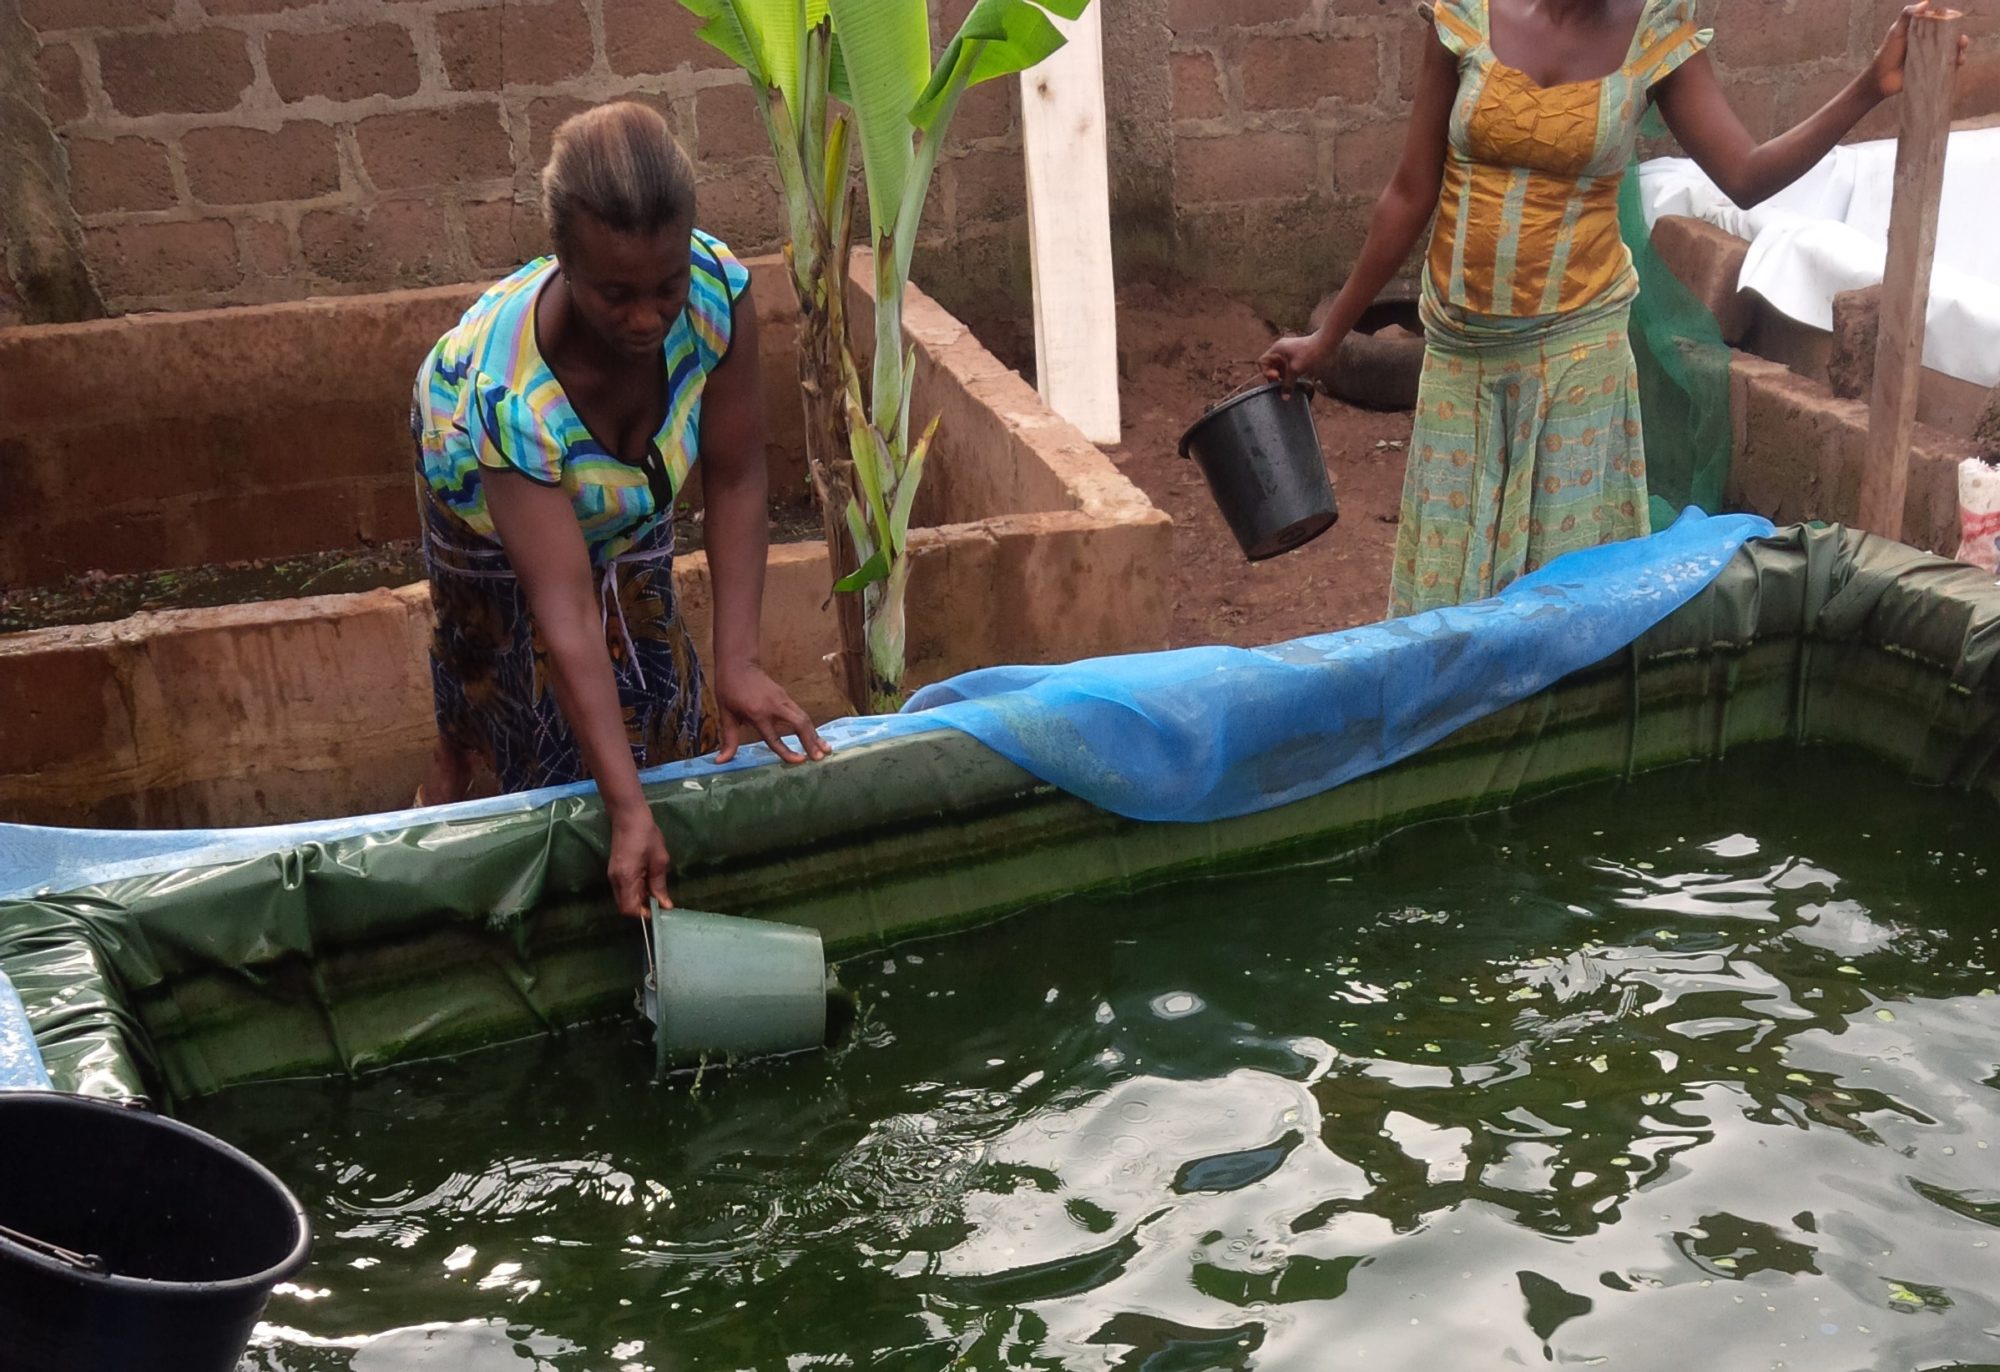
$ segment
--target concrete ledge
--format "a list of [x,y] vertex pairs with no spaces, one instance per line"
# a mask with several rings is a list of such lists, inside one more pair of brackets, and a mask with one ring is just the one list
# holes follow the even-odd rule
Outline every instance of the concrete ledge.
[[[1651,242],[1663,261],[1714,316],[1727,344],[1783,365],[1808,380],[1826,384],[1834,343],[1832,332],[1786,317],[1755,292],[1737,288],[1750,243],[1707,222],[1684,216],[1663,216],[1655,222]],[[1920,373],[1919,422],[1956,434],[1970,435],[1987,400],[1985,388],[1927,367]]]
[[[1858,526],[1861,481],[1866,461],[1869,416],[1866,402],[1837,398],[1822,384],[1806,379],[1780,363],[1738,351],[1733,358],[1731,374],[1735,450],[1726,499],[1731,508],[1755,511],[1781,524],[1819,520]],[[1958,546],[1957,464],[1969,451],[1968,440],[1920,423],[1913,438],[1903,540],[1914,546],[1952,556]]]
[[1725,341],[1732,346],[1742,345],[1754,326],[1757,297],[1738,288],[1742,267],[1748,253],[1749,242],[1707,222],[1689,216],[1663,215],[1654,224],[1650,242],[1664,263],[1715,317]]
[[[114,623],[0,636],[0,821],[162,827],[237,825],[376,811],[406,805],[424,766],[431,740],[428,588],[423,587],[136,616]],[[186,537],[214,553],[223,538],[252,535],[269,510],[301,497],[270,452],[343,448],[358,470],[327,481],[337,495],[393,488],[395,508],[412,517],[406,399],[416,360],[477,289],[458,288],[0,334],[0,404],[19,388],[42,399],[0,422],[0,461],[111,463],[125,441],[184,453],[195,434],[255,433],[202,464],[160,469],[127,505],[135,518],[197,524],[205,500],[173,484],[175,472],[220,493],[252,471],[229,517]],[[1103,455],[943,309],[913,288],[904,308],[918,359],[915,411],[943,417],[915,532],[907,660],[915,685],[981,666],[1156,649],[1166,645],[1171,524]],[[819,719],[848,710],[823,660],[837,645],[826,550],[819,542],[772,547],[763,616],[765,665]],[[752,263],[774,447],[802,454],[790,287],[776,258]],[[346,426],[316,435],[256,417],[265,389],[325,348],[348,357]],[[136,393],[93,417],[66,413],[79,381],[70,368],[97,365],[106,351],[127,366],[168,359]],[[21,555],[20,544],[64,535],[26,499],[0,511],[0,544],[27,566],[60,562],[59,545]],[[683,612],[706,649],[712,605],[707,557],[695,553],[675,563]],[[3,375],[9,357],[28,357],[36,379]],[[176,421],[198,403],[210,417],[199,426]],[[102,522],[91,521],[93,553],[107,536]],[[855,322],[868,329],[864,291]],[[186,397],[204,384],[225,394]]]

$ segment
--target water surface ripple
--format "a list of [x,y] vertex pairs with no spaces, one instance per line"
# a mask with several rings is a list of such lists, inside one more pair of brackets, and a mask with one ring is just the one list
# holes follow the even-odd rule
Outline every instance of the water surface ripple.
[[1408,831],[1367,861],[1058,903],[986,929],[854,959],[842,972],[868,1007],[862,1033],[839,1053],[751,1067],[689,1088],[649,1082],[650,1052],[631,1029],[601,1030],[352,1084],[254,1088],[203,1104],[193,1118],[274,1163],[315,1215],[314,1265],[274,1299],[248,1366],[268,1372],[549,1369],[1147,1369],[1488,1368],[1549,1362],[1630,1369],[1933,1368],[2000,1366],[2000,1004],[1991,873],[2000,857],[1991,808],[1850,762],[1769,753],[1550,800],[1506,816]]

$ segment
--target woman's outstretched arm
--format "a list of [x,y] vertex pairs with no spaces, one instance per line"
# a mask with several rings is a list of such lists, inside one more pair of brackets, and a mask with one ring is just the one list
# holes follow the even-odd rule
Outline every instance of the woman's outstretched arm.
[[[1689,59],[1655,87],[1655,97],[1668,126],[1688,154],[1737,205],[1748,208],[1774,195],[1813,168],[1876,104],[1902,91],[1910,25],[1932,11],[1930,0],[1908,6],[1898,17],[1872,63],[1829,102],[1799,124],[1765,143],[1753,139],[1729,104],[1706,51]],[[1969,39],[1961,36],[1959,60],[1962,65]]]

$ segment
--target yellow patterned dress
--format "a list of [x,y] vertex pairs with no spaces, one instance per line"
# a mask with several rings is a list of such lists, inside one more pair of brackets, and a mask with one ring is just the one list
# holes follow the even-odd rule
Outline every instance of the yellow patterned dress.
[[1618,226],[1618,193],[1653,86],[1708,43],[1693,21],[1693,0],[1647,0],[1623,65],[1602,79],[1545,87],[1494,57],[1489,38],[1488,0],[1438,0],[1422,7],[1459,63],[1460,85],[1451,120],[1441,199],[1424,274],[1422,308],[1427,346],[1402,505],[1389,608],[1397,616],[1483,598],[1567,551],[1647,534],[1649,522],[1637,374],[1627,334],[1638,279]]

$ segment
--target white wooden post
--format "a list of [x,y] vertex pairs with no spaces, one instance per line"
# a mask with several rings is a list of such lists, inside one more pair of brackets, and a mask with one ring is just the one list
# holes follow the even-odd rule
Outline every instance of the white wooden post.
[[1077,21],[1054,20],[1069,40],[1061,50],[1021,75],[1023,134],[1030,228],[1038,389],[1050,409],[1077,425],[1094,443],[1115,444],[1122,438],[1118,388],[1116,307],[1111,248],[1101,10],[1104,0],[1095,0]]

